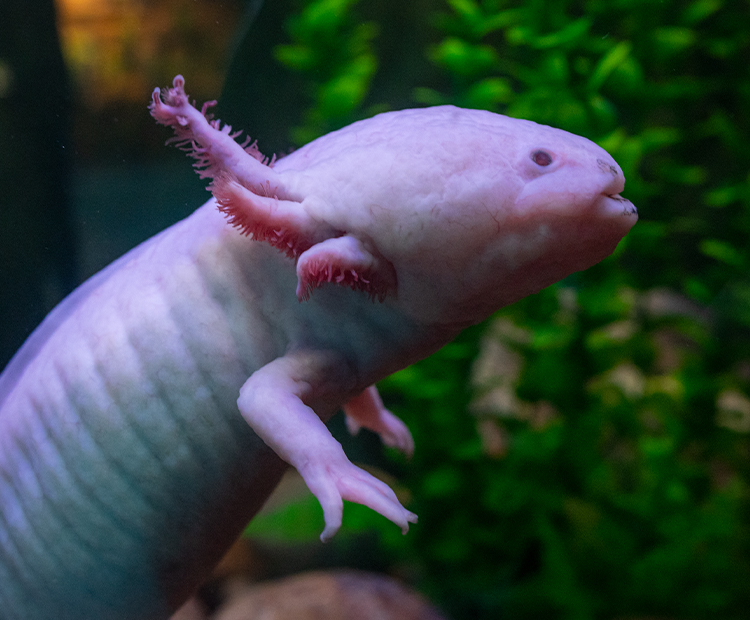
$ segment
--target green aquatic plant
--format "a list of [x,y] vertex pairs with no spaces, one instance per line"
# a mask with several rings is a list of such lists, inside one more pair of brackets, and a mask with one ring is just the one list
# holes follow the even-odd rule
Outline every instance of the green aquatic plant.
[[356,6],[360,0],[316,0],[305,4],[300,12],[291,16],[286,22],[286,29],[291,39],[291,43],[278,45],[275,49],[275,57],[286,69],[301,73],[308,78],[308,95],[313,104],[304,111],[303,125],[291,129],[291,138],[298,144],[304,144],[334,129],[340,128],[358,118],[356,113],[369,89],[371,80],[377,68],[377,60],[372,43],[377,34],[377,25],[373,22],[359,22],[356,13]]

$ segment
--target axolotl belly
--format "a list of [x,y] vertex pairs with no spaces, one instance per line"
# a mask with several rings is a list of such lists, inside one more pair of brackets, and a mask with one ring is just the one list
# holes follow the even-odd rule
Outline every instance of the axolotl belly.
[[79,288],[49,315],[4,371],[0,379],[0,611],[6,619],[164,619],[190,594],[269,495],[288,463],[296,468],[321,504],[325,518],[324,541],[340,527],[344,500],[359,502],[386,516],[405,532],[417,517],[401,505],[388,486],[351,463],[323,424],[342,407],[352,428],[365,427],[377,432],[385,443],[410,454],[414,446],[407,427],[383,406],[374,382],[428,355],[493,312],[609,255],[638,218],[634,206],[619,195],[625,185],[621,169],[605,151],[584,138],[527,121],[450,106],[385,113],[334,132],[269,165],[254,145],[239,144],[230,129],[190,105],[179,75],[170,89],[154,92],[151,111],[157,121],[175,128],[175,141],[191,153],[215,196],[192,215],[139,246]]

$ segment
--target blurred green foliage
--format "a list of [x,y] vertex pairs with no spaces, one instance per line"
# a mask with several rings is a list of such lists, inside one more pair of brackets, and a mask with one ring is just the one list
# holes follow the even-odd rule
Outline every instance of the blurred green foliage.
[[[371,527],[381,527],[392,557],[455,618],[746,618],[750,607],[750,249],[750,35],[750,4],[743,0],[437,0],[421,26],[435,29],[437,43],[425,52],[445,78],[441,84],[408,84],[417,103],[484,108],[557,126],[598,141],[622,165],[628,181],[625,193],[639,208],[641,219],[613,257],[499,313],[488,325],[473,328],[433,357],[386,380],[381,387],[387,404],[412,428],[418,451],[402,479],[421,522],[403,539],[377,515],[357,513]],[[356,0],[312,0],[287,22],[293,43],[276,48],[279,61],[309,78],[311,106],[296,137],[311,138],[358,116],[376,68],[376,26],[356,21]]]
[[353,13],[358,0],[315,0],[304,3],[301,10],[287,21],[287,29],[293,43],[278,45],[275,49],[275,58],[288,69],[310,76],[308,86],[313,104],[304,113],[304,125],[292,128],[291,137],[298,144],[304,144],[330,131],[359,119],[355,114],[367,93],[372,78],[377,68],[377,59],[371,42],[377,33],[376,23],[359,21]]

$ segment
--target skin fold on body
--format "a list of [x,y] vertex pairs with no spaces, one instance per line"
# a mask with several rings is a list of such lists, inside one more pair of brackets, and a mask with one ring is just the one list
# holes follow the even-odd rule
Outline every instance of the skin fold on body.
[[619,195],[625,185],[621,169],[604,150],[584,138],[530,122],[451,106],[386,113],[328,134],[277,161],[267,162],[254,144],[236,142],[238,135],[189,103],[180,75],[171,88],[153,93],[151,111],[156,120],[175,129],[175,142],[193,156],[214,197],[191,215],[125,255],[79,288],[49,315],[0,376],[0,607],[9,619],[81,618],[114,619],[165,618],[184,601],[267,498],[288,464],[295,466],[324,509],[326,541],[340,528],[344,499],[367,505],[406,531],[416,520],[387,485],[351,463],[324,424],[338,409],[344,409],[350,429],[370,428],[387,444],[409,455],[415,448],[407,426],[385,408],[373,384],[384,377],[427,356],[498,309],[607,257],[638,218],[634,206]]

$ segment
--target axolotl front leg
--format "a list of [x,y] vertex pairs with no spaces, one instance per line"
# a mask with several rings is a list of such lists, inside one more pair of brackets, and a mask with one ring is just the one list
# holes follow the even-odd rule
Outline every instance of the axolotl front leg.
[[[341,525],[344,499],[366,505],[400,526],[404,534],[408,529],[408,523],[416,523],[417,517],[401,505],[390,487],[349,461],[342,448],[309,405],[324,394],[331,384],[338,388],[337,378],[346,371],[345,364],[332,353],[300,350],[278,358],[255,372],[241,388],[238,407],[243,416],[259,436],[283,459],[295,467],[322,506],[325,518],[325,527],[320,539],[326,541],[336,533]],[[347,414],[359,424],[381,433],[387,442],[410,453],[413,448],[411,435],[401,421],[384,409],[374,388],[370,388],[361,395],[349,401],[345,407]]]
[[[178,141],[196,158],[202,176],[213,178],[211,189],[230,222],[255,239],[267,241],[297,260],[298,279],[297,295],[301,302],[309,297],[311,289],[333,280],[381,299],[396,282],[391,267],[357,238],[337,233],[306,214],[304,199],[286,188],[283,181],[260,155],[254,145],[247,147],[237,143],[230,128],[206,117],[207,106],[200,112],[189,103],[180,75],[164,96],[156,89],[151,108],[152,114],[160,123],[173,127]],[[389,487],[348,460],[341,446],[333,437],[313,409],[314,402],[340,392],[348,374],[347,364],[335,352],[300,349],[280,357],[253,373],[241,389],[237,403],[241,414],[259,436],[283,459],[296,468],[323,508],[326,526],[320,538],[325,541],[334,535],[341,525],[344,499],[368,506],[398,525],[404,533],[418,517],[403,507]],[[406,425],[384,407],[375,387],[371,386],[343,404],[349,429],[355,433],[361,426],[378,433],[386,445],[394,447],[410,456],[415,446]]]

